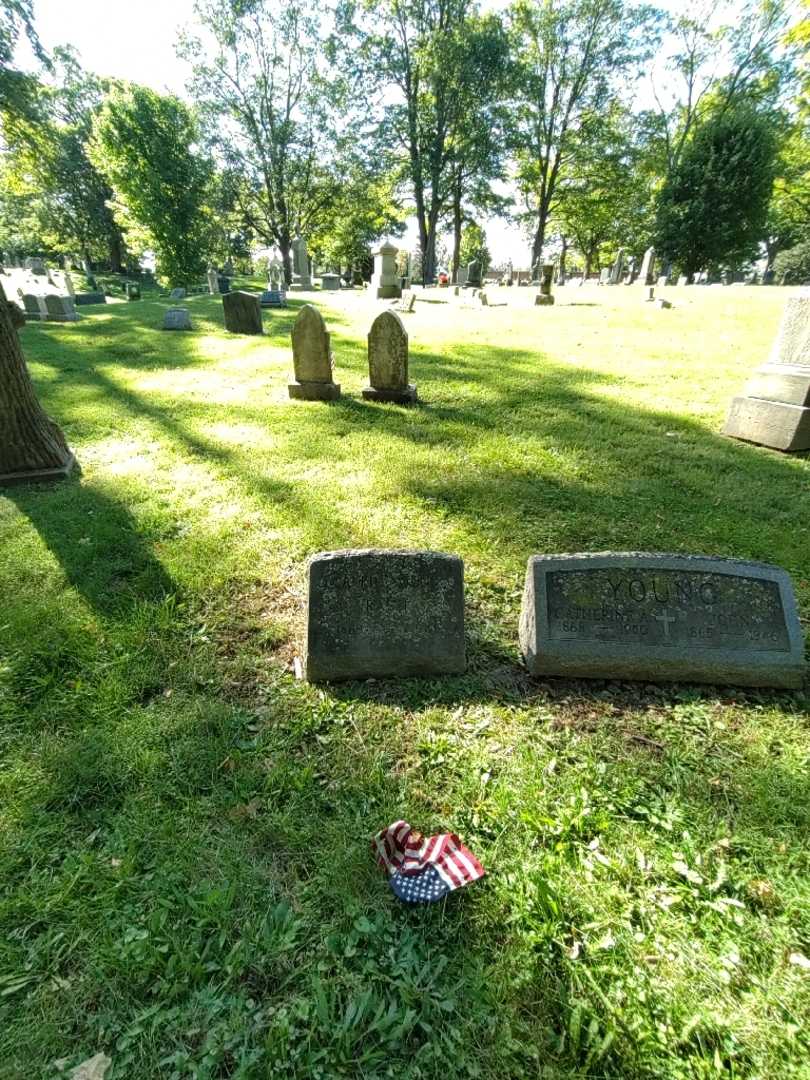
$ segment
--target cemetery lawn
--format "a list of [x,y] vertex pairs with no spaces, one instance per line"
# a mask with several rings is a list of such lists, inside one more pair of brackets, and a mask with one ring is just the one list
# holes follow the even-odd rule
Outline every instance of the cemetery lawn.
[[[285,312],[266,312],[264,339],[225,335],[219,299],[189,299],[194,334],[160,332],[165,300],[84,308],[78,325],[28,325],[22,340],[43,404],[65,429],[84,474],[55,488],[21,487],[0,497],[0,1079],[53,1078],[103,1050],[120,1078],[660,1078],[806,1079],[810,1060],[810,693],[527,679],[518,660],[517,624],[526,560],[531,553],[627,549],[715,554],[775,562],[792,573],[806,630],[810,616],[810,462],[721,438],[726,405],[768,353],[787,293],[774,289],[670,289],[671,312],[640,303],[641,289],[560,289],[555,308],[460,309],[421,300],[410,317],[411,373],[423,403],[414,409],[363,402],[366,332],[378,307],[359,294],[321,295],[344,397],[336,404],[288,402],[289,332],[301,297]],[[312,687],[295,679],[292,663],[301,650],[306,558],[320,550],[367,546],[432,548],[461,554],[466,565],[469,671],[464,677]],[[369,852],[371,834],[401,816],[423,831],[456,830],[489,870],[487,878],[436,906],[409,910],[395,900]]]

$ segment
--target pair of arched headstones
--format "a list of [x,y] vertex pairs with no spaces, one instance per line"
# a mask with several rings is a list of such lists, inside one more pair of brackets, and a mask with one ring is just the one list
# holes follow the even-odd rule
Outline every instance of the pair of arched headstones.
[[[301,308],[292,330],[294,381],[288,385],[290,398],[309,400],[336,400],[340,395],[340,385],[333,380],[333,358],[329,334],[321,313],[314,306],[307,304]],[[392,311],[385,311],[376,318],[368,334],[369,384],[363,391],[363,397],[369,400],[409,403],[416,401],[416,387],[408,383],[408,335],[398,315]]]

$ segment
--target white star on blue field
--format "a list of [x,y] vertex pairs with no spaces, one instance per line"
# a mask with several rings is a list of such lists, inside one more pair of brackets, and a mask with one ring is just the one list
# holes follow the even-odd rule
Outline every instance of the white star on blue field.
[[434,867],[428,866],[419,875],[407,875],[400,872],[394,874],[390,879],[390,885],[396,896],[405,902],[412,903],[427,903],[434,902],[442,898],[449,892],[450,888],[438,873]]

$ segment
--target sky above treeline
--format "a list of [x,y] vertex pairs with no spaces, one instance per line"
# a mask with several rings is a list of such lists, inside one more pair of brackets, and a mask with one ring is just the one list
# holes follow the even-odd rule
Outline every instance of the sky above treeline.
[[[43,45],[50,51],[56,46],[70,44],[76,49],[85,68],[97,74],[140,83],[161,91],[186,96],[185,84],[189,73],[187,65],[176,57],[175,46],[180,32],[194,21],[194,0],[137,0],[136,4],[116,3],[109,0],[74,0],[67,6],[65,0],[34,0],[35,24]],[[497,264],[511,260],[518,266],[529,266],[529,238],[512,223],[490,218],[484,224],[493,261]],[[657,0],[657,5],[675,16],[695,12],[696,0]],[[638,86],[638,107],[652,106],[652,84],[644,79]],[[28,45],[23,42],[18,51],[18,63],[32,70],[36,65]],[[415,248],[417,235],[414,222],[410,222],[406,236],[397,242]],[[510,0],[484,0],[482,8],[502,11]],[[742,4],[742,0],[732,0],[732,6]]]

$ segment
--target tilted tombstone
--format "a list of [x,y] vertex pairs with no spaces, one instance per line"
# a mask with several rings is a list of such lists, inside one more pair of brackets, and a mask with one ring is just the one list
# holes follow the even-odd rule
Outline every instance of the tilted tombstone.
[[333,381],[333,362],[330,337],[321,314],[313,305],[305,304],[299,311],[292,330],[294,381],[287,386],[290,398],[302,400],[335,400],[340,397],[340,386]]
[[790,577],[784,570],[765,564],[702,556],[610,552],[593,554],[533,556],[529,559],[520,625],[520,643],[528,669],[533,675],[700,682],[749,686],[800,687],[804,673],[804,646]]
[[374,271],[370,286],[378,299],[388,299],[399,298],[402,292],[400,275],[398,275],[396,262],[398,253],[398,249],[390,241],[382,244],[374,256]]
[[164,317],[163,330],[180,331],[188,331],[192,330],[192,326],[188,309],[181,307],[174,307],[166,310]]
[[792,452],[810,449],[810,292],[792,297],[787,302],[778,334],[768,361],[757,370],[742,395],[733,399],[724,430],[725,435],[786,452]]
[[225,327],[230,333],[261,335],[263,330],[260,301],[256,295],[243,291],[233,291],[223,295],[223,307]]
[[548,306],[555,304],[555,299],[552,293],[552,281],[554,269],[553,264],[547,263],[542,266],[540,286],[540,290],[535,299],[535,306]]
[[207,272],[207,278],[209,293],[211,295],[217,295],[220,293],[219,284],[219,275],[215,269],[209,269]]
[[654,284],[654,273],[655,251],[654,247],[648,247],[643,256],[639,277],[643,285],[648,286]]
[[369,386],[362,390],[363,399],[410,404],[417,400],[416,386],[408,383],[408,334],[398,315],[392,311],[384,311],[374,321],[368,335]]
[[[398,310],[404,313],[413,313],[415,306],[416,295],[411,289],[403,291],[401,300],[398,306]],[[454,289],[454,295],[458,295],[458,288],[457,285]]]
[[67,296],[59,296],[55,294],[46,294],[45,301],[47,316],[50,321],[73,322],[78,321],[78,315],[75,309],[73,299]]
[[464,596],[463,561],[457,556],[427,551],[372,550],[326,552],[313,558],[309,567],[306,678],[312,682],[392,676],[413,677],[464,673],[466,666],[464,630]]

